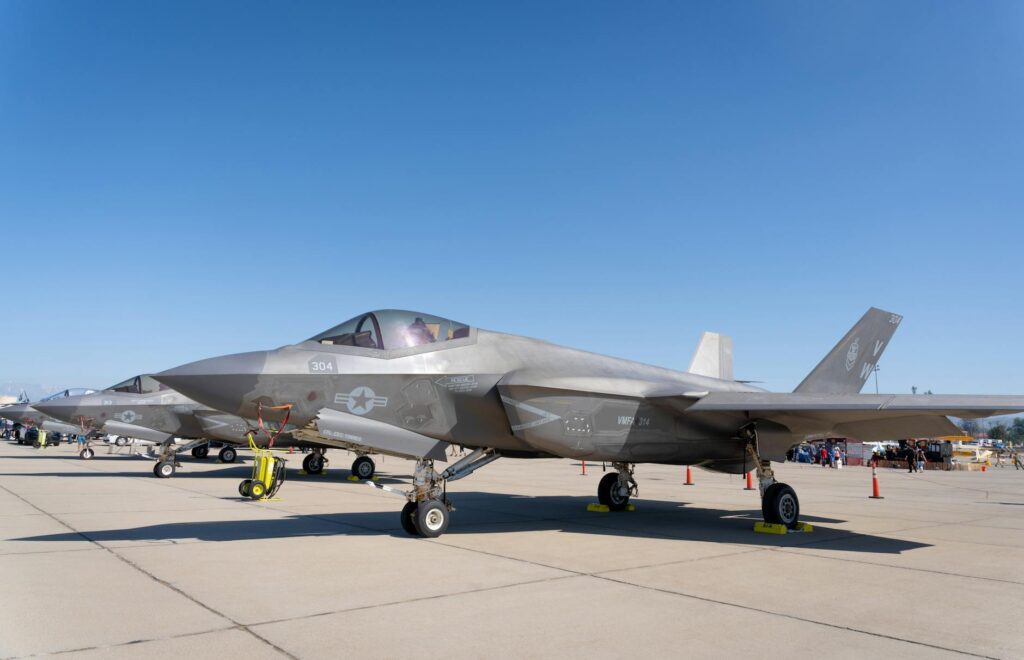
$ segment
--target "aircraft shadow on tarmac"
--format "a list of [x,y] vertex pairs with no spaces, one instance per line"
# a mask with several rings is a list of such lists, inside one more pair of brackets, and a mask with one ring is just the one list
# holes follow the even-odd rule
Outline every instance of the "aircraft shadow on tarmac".
[[[930,546],[924,543],[864,534],[834,528],[816,527],[814,532],[781,536],[757,534],[752,531],[753,522],[761,519],[760,510],[730,510],[690,507],[684,503],[647,500],[637,501],[637,511],[629,513],[588,513],[586,507],[591,497],[549,496],[527,497],[493,493],[463,492],[453,496],[456,513],[444,539],[462,535],[549,532],[611,536],[622,538],[655,538],[671,541],[715,542],[765,547],[814,547],[820,550],[888,554],[897,554]],[[395,511],[295,514],[283,518],[169,523],[121,529],[87,531],[25,537],[18,541],[81,541],[83,536],[96,542],[244,541],[278,538],[357,535],[386,535],[406,538],[406,534],[399,529],[397,506]],[[814,522],[843,522],[833,519],[804,516],[806,520]]]
[[[101,477],[125,477],[139,479],[147,478],[156,479],[152,474],[152,470],[142,471],[128,471],[124,470],[114,471],[88,469],[90,470],[19,473],[0,473],[0,477],[7,476],[25,476],[29,474],[34,477],[86,478]],[[213,478],[233,475],[242,478],[252,472],[252,465],[237,462],[230,464],[222,464],[211,470],[191,471],[183,464],[169,481],[180,479],[199,478]],[[151,467],[154,461],[147,461]],[[289,475],[289,479],[294,478]]]
[[[233,478],[242,479],[252,475],[252,464],[239,461],[232,463],[215,464],[212,469],[198,470],[189,470],[189,464],[184,462],[169,481],[203,478]],[[30,476],[39,477],[75,478],[112,477],[126,477],[138,479],[155,479],[150,471],[104,470],[89,469],[85,470],[44,472],[32,472]],[[286,483],[290,482],[320,484],[339,483],[348,483],[347,478],[350,474],[349,469],[339,469],[316,475],[299,474],[297,470],[289,470],[286,479]],[[403,484],[408,482],[408,478],[391,477],[380,473],[376,480],[381,484]],[[0,477],[9,476],[25,476],[30,473],[0,473]],[[90,460],[90,465],[95,465],[95,458]],[[146,459],[151,466],[155,463]]]

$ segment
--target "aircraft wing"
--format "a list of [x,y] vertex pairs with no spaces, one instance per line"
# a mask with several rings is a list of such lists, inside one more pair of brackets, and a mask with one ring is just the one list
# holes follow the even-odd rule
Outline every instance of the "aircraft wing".
[[539,402],[538,397],[568,394],[588,394],[641,400],[681,416],[701,417],[709,421],[721,417],[714,426],[742,425],[745,420],[768,420],[785,426],[797,435],[835,434],[869,441],[911,437],[934,437],[960,434],[959,430],[947,416],[969,419],[1024,412],[1024,396],[956,395],[895,395],[804,393],[774,393],[759,391],[734,391],[730,392],[680,391],[678,385],[623,378],[556,376],[524,371],[511,373],[499,382],[499,390],[512,402],[504,399],[509,415],[523,425],[531,422],[521,420],[519,411],[509,409],[513,402]]
[[812,394],[751,392],[711,392],[695,401],[685,396],[681,397],[687,414],[707,413],[742,414],[751,419],[764,419],[780,423],[794,430],[819,428],[869,441],[905,437],[953,435],[959,432],[947,416],[969,419],[1014,413],[1024,411],[1024,396],[958,395],[904,395]]

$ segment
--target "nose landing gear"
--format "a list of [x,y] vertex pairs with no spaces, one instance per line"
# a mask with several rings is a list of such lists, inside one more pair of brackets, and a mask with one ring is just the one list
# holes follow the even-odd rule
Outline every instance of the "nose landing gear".
[[312,452],[303,459],[303,468],[307,474],[318,474],[322,473],[329,461],[326,459],[325,450],[321,448],[314,448]]
[[495,449],[477,449],[438,474],[434,469],[433,459],[421,459],[417,460],[413,478],[412,490],[406,492],[370,481],[365,482],[376,488],[398,494],[408,499],[400,514],[400,520],[403,530],[410,535],[431,538],[439,537],[446,532],[454,507],[446,495],[446,483],[465,477],[501,456]]

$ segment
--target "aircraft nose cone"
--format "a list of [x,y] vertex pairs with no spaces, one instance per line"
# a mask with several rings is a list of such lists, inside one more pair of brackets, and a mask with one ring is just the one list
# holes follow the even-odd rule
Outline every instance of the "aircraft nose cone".
[[153,375],[156,380],[194,400],[221,411],[235,414],[254,397],[259,377],[263,372],[269,354],[266,350],[222,356],[185,364]]
[[70,423],[77,421],[76,416],[77,409],[80,403],[81,397],[62,397],[45,401],[38,402],[32,406],[40,412],[61,421]]
[[62,401],[54,400],[52,401],[39,402],[34,405],[34,408],[42,413],[58,419],[63,419],[62,415],[68,411],[70,407]]

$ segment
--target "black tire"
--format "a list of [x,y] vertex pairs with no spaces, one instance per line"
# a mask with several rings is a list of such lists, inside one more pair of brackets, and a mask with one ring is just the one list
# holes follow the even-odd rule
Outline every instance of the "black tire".
[[246,498],[250,497],[250,491],[252,480],[250,479],[246,479],[241,481],[238,487],[239,494],[243,497]]
[[411,536],[420,536],[420,532],[416,526],[416,520],[417,504],[414,502],[407,502],[404,506],[401,512],[401,525],[404,531]]
[[129,445],[129,439],[123,436],[119,436],[115,438],[115,445],[119,447],[123,447]]
[[763,519],[766,523],[777,524],[781,524],[775,515],[772,504],[775,496],[781,483],[776,482],[770,485],[765,492],[761,502]]
[[374,476],[375,470],[375,464],[373,460],[366,456],[360,456],[355,459],[352,465],[351,470],[352,475],[356,476],[359,480],[370,480]]
[[82,449],[79,455],[82,460],[88,460],[92,458],[95,454],[94,450],[88,447]]
[[791,529],[795,529],[799,524],[799,502],[794,489],[783,483],[775,483],[768,487],[762,500],[762,511],[765,522],[784,525]]
[[450,517],[450,513],[447,508],[442,502],[435,500],[428,500],[418,503],[416,510],[416,527],[421,535],[428,538],[435,538],[444,534],[447,529]]
[[256,480],[252,480],[249,490],[251,499],[257,500],[264,496],[267,491],[266,485],[262,481]]
[[219,460],[225,463],[233,463],[237,458],[237,451],[233,447],[228,446],[221,448],[219,454]]
[[207,446],[200,446],[192,449],[191,452],[193,458],[200,459],[204,459],[208,457],[209,450]]
[[170,478],[174,473],[176,468],[172,461],[159,461],[154,467],[154,474],[159,478]]
[[599,483],[598,490],[598,498],[600,503],[607,506],[613,511],[621,511],[626,509],[629,503],[630,496],[627,492],[624,496],[619,487],[619,476],[617,472],[605,474]]
[[319,474],[323,472],[326,462],[321,454],[315,452],[306,456],[303,461],[303,469],[309,474]]

